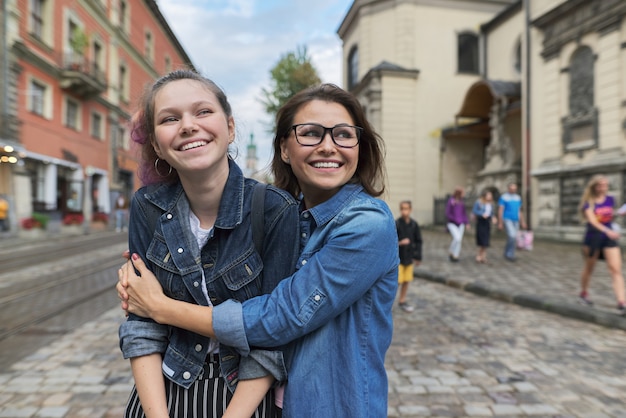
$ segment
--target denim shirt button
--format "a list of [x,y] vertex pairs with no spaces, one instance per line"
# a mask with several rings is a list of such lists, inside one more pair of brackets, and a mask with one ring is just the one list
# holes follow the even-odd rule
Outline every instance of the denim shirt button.
[[190,379],[191,375],[191,373],[187,371],[185,371],[182,376],[185,380],[186,380]]
[[199,282],[197,281],[196,280],[193,284],[193,286],[197,288],[199,286]]
[[182,254],[184,251],[184,249],[182,248],[178,248],[177,252],[180,254]]
[[304,212],[302,216],[306,219],[310,218],[308,217],[310,216],[308,212]]
[[314,298],[315,301],[317,302],[321,300],[321,296],[319,295],[315,295]]
[[166,217],[169,221],[170,220],[173,218],[173,215],[169,213],[166,215]]
[[301,234],[302,238],[306,238],[307,234],[304,232],[303,234],[302,232],[302,236]]
[[307,263],[307,260],[302,260],[301,264],[304,265],[308,264]]
[[202,349],[202,345],[200,344],[196,344],[195,349],[196,352],[200,352]]

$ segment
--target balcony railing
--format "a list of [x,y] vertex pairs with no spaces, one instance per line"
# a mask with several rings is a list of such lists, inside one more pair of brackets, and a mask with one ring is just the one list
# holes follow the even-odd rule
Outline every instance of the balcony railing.
[[105,73],[100,69],[98,64],[85,58],[83,55],[75,53],[67,53],[62,55],[61,66],[61,87],[79,96],[87,98],[100,94],[106,90],[107,85]]

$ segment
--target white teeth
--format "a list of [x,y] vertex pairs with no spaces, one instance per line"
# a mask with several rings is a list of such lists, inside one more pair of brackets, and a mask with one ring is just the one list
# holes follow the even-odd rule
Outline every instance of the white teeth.
[[186,144],[179,149],[183,151],[187,150],[203,146],[207,144],[207,142],[205,141],[197,141],[190,143]]
[[335,162],[317,162],[312,165],[316,168],[338,168],[339,166],[339,164]]

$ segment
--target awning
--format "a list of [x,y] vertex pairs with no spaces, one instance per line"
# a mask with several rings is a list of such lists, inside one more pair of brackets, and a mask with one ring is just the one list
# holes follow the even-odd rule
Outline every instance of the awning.
[[519,107],[519,103],[521,96],[521,82],[514,82],[487,80],[480,80],[472,85],[467,92],[460,111],[457,113],[456,118],[477,118],[483,120],[489,119],[492,106],[497,99],[507,98],[511,109],[515,106]]
[[53,164],[67,167],[76,170],[83,168],[79,163],[63,160],[58,158],[36,153],[31,151],[25,150],[20,152],[20,157],[36,160],[42,162],[46,164]]

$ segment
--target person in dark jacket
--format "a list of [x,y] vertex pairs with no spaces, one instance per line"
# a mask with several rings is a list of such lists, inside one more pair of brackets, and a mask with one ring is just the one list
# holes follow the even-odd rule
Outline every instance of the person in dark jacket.
[[396,221],[396,226],[398,237],[399,254],[400,262],[398,270],[399,292],[399,305],[402,310],[411,313],[415,308],[406,302],[409,285],[413,280],[414,274],[413,267],[420,265],[422,258],[422,241],[421,232],[418,224],[411,216],[412,205],[411,201],[405,200],[400,203],[400,208],[401,216]]

